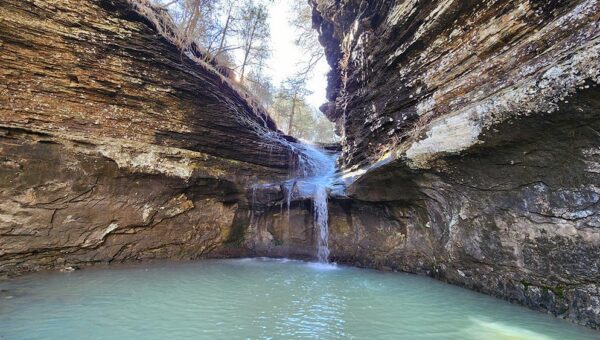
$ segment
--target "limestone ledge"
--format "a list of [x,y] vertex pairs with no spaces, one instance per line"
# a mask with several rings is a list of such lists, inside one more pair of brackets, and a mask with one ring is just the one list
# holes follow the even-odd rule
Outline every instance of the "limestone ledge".
[[60,144],[71,152],[92,155],[102,156],[115,162],[119,168],[130,173],[161,175],[178,178],[188,181],[192,178],[210,178],[224,180],[242,185],[265,182],[275,178],[285,179],[288,175],[284,172],[277,173],[274,169],[234,160],[222,158],[195,151],[116,138],[98,137],[90,138],[81,134],[70,132],[61,133],[32,129],[27,130],[17,127],[0,124],[0,135],[6,136],[16,133],[22,138],[35,142]]
[[[536,113],[541,114],[551,113],[559,109],[559,102],[568,102],[569,96],[574,94],[577,90],[587,89],[600,83],[600,38],[597,38],[586,50],[583,45],[581,50],[557,64],[550,67],[544,72],[536,76],[525,78],[515,85],[502,91],[491,98],[486,99],[460,111],[440,118],[433,121],[421,129],[423,138],[418,139],[407,146],[401,146],[395,153],[395,158],[406,157],[411,168],[430,168],[433,160],[446,155],[459,153],[466,150],[475,145],[483,142],[482,135],[487,132],[493,133],[493,127],[504,121]],[[525,64],[524,68],[531,67]],[[406,150],[403,154],[401,150]]]
[[228,244],[236,244],[243,235],[242,231],[247,215],[243,192],[246,181],[253,181],[262,175],[255,166],[220,159],[195,152],[112,139],[89,139],[82,136],[55,134],[2,127],[0,136],[0,276],[20,274],[39,270],[86,266],[99,263],[116,263],[158,259],[191,259],[227,253]]
[[560,2],[509,1],[504,0],[471,2],[453,0],[424,2],[406,1],[399,3],[357,0],[338,2],[326,0],[315,0],[314,23],[318,26],[332,69],[329,79],[330,103],[324,107],[328,116],[337,123],[345,138],[343,142],[342,166],[352,172],[383,161],[401,159],[414,169],[434,168],[436,159],[467,152],[484,142],[485,137],[495,133],[495,127],[506,121],[516,121],[530,115],[545,115],[556,111],[577,92],[597,85],[600,81],[600,3],[595,0]]

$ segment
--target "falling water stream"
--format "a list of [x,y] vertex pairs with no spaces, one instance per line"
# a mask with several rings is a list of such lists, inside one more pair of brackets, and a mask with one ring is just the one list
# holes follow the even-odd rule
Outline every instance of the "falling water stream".
[[314,213],[314,223],[317,230],[318,237],[317,248],[317,260],[322,263],[327,263],[329,260],[328,233],[329,234],[328,222],[327,187],[323,186],[316,186],[313,197]]
[[254,209],[257,189],[283,185],[285,201],[281,203],[282,211],[284,202],[287,209],[287,216],[289,221],[291,204],[294,199],[311,199],[313,203],[313,212],[316,241],[316,258],[321,263],[329,263],[329,249],[328,245],[329,231],[328,224],[329,220],[328,199],[332,186],[336,183],[337,173],[336,163],[338,155],[310,144],[285,141],[268,135],[264,137],[286,145],[297,157],[298,166],[294,171],[291,179],[281,183],[258,184],[252,186],[252,212]]
[[306,145],[303,149],[301,159],[303,163],[301,166],[307,170],[302,171],[306,177],[300,178],[295,181],[301,194],[312,197],[313,204],[314,224],[317,234],[317,260],[322,263],[327,263],[329,259],[329,249],[328,245],[329,231],[328,224],[329,220],[328,205],[328,200],[329,190],[335,181],[336,171],[336,163],[337,155],[332,155],[320,149],[310,145]]
[[[338,155],[324,150],[316,146],[304,142],[288,140],[279,133],[269,129],[253,120],[245,120],[240,117],[240,122],[260,135],[271,144],[266,145],[271,155],[273,149],[272,144],[279,144],[284,148],[290,150],[293,155],[297,156],[298,165],[293,174],[293,178],[283,183],[288,217],[289,219],[291,203],[294,198],[311,198],[313,202],[314,223],[317,236],[317,260],[322,263],[327,263],[329,258],[328,237],[328,207],[327,202],[330,190],[336,179],[337,172],[336,163]],[[264,185],[252,185],[252,215],[254,210],[256,189]],[[274,183],[265,185],[271,187]]]

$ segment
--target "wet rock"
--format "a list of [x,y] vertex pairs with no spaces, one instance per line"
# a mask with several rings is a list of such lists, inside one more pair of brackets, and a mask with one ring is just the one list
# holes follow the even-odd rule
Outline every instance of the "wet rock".
[[150,22],[136,13],[126,0],[70,0],[57,2],[9,0],[0,2],[0,183],[0,275],[5,276],[45,269],[67,270],[97,263],[129,262],[150,259],[189,259],[227,254],[240,243],[249,222],[246,190],[252,184],[286,178],[294,155],[285,145],[263,135],[261,129],[286,140],[265,113],[211,65],[195,62],[158,34]]
[[599,53],[598,28],[600,5],[597,1],[414,1],[314,0],[314,23],[318,26],[332,70],[329,80],[329,103],[322,108],[343,133],[341,165],[350,178],[347,196],[360,207],[347,208],[344,219],[337,218],[336,207],[331,207],[332,257],[339,261],[377,268],[387,267],[427,275],[557,315],[591,327],[600,328],[600,315],[597,306],[600,277],[600,207],[598,202],[600,131]]
[[409,1],[399,2],[354,0],[346,1],[314,0],[314,24],[318,27],[332,72],[329,78],[329,103],[323,106],[324,111],[344,133],[342,161],[345,167],[365,167],[383,158],[405,158],[413,168],[427,168],[437,158],[467,150],[482,141],[481,136],[486,130],[504,121],[531,114],[553,112],[577,90],[598,83],[600,75],[599,44],[597,40],[600,5],[594,0],[557,1],[542,5],[529,1]]
[[80,269],[78,267],[66,266],[59,269],[60,272],[72,272]]

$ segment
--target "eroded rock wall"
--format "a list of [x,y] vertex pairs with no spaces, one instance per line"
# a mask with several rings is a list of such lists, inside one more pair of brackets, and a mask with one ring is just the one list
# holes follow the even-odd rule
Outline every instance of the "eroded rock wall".
[[[348,197],[331,197],[329,204],[329,243],[332,261],[364,267],[402,271],[426,275],[514,302],[595,328],[599,326],[600,294],[600,119],[592,108],[599,97],[596,89],[583,92],[554,114],[525,118],[520,125],[505,123],[481,145],[468,154],[445,158],[435,169],[416,170],[398,161],[369,171],[348,187]],[[315,259],[317,237],[311,200],[292,201],[288,212],[284,190],[274,190],[265,195],[257,195],[247,246],[252,255]]]
[[596,1],[353,1],[314,1],[314,18],[333,70],[330,75],[329,104],[322,107],[344,135],[340,166],[356,180],[348,186],[349,205],[358,205],[338,218],[333,207],[331,225],[332,257],[342,262],[421,273],[557,315],[591,327],[600,328],[600,104],[598,100],[600,3]]
[[[380,168],[366,175],[351,187],[353,197],[394,206],[398,204],[411,207],[406,242],[396,253],[410,256],[378,257],[376,251],[365,257],[378,260],[388,267],[426,274],[496,296],[598,328],[600,317],[600,171],[600,139],[598,135],[600,120],[596,112],[582,115],[564,108],[562,112],[539,119],[532,117],[525,118],[519,126],[507,123],[498,127],[498,133],[467,155],[448,157],[433,170],[417,171],[399,163]],[[580,95],[588,103],[596,101],[598,91]],[[353,258],[359,263],[366,260]]]
[[[406,244],[408,227],[412,222],[413,214],[410,207],[399,204],[384,204],[339,197],[328,201],[329,217],[329,243],[332,261],[382,269],[399,269],[402,262],[410,263],[406,257],[410,256],[411,247]],[[254,212],[244,245],[253,256],[272,256],[316,260],[318,231],[314,224],[314,207],[311,199],[293,200],[288,209],[284,200],[273,195],[271,204],[266,206],[255,204],[253,211]],[[423,264],[424,268],[429,269],[429,264]],[[410,239],[418,242],[418,237]]]
[[272,131],[276,129],[272,120],[261,110],[252,106],[242,92],[232,87],[226,79],[206,65],[199,65],[157,33],[152,24],[134,12],[127,0],[69,0],[65,1],[7,0],[0,4],[0,116],[2,125],[47,131],[67,131],[73,135],[109,137],[192,150],[287,171],[289,163],[289,150],[260,136],[253,128],[253,123]]
[[465,150],[478,143],[483,132],[510,118],[556,110],[558,102],[566,100],[567,95],[600,80],[600,47],[600,5],[597,0],[554,1],[504,0],[470,1],[448,0],[424,1],[374,1],[354,0],[342,1],[314,0],[314,21],[319,30],[332,70],[329,85],[329,103],[323,108],[328,116],[337,123],[344,137],[342,162],[345,167],[364,167],[386,158],[406,158],[413,167],[422,168],[430,166],[431,159]]
[[112,139],[106,140],[91,139],[79,140],[65,139],[48,134],[1,128],[0,133],[0,146],[2,153],[0,160],[0,274],[15,274],[44,269],[79,267],[96,263],[114,263],[156,259],[193,259],[205,256],[226,256],[239,254],[239,244],[250,216],[244,197],[244,181],[256,179],[256,173],[262,170],[250,164],[246,169],[238,163],[179,149],[161,147]]
[[226,79],[209,66],[196,63],[158,34],[151,23],[133,11],[126,0],[64,0],[58,1],[8,0],[0,2],[0,275],[71,266],[152,259],[185,259],[238,254],[250,214],[245,193],[250,184],[287,177],[293,154],[284,145],[265,138],[256,127],[277,135],[275,124]]

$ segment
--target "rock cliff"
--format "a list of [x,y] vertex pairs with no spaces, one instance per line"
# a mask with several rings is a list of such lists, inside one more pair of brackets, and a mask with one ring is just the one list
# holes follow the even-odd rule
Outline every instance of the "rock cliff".
[[[600,177],[599,4],[597,0],[534,1],[518,0],[460,1],[456,0],[412,1],[313,0],[314,20],[331,66],[327,103],[322,108],[344,136],[340,164],[347,190],[331,192],[329,209],[331,259],[355,265],[424,274],[564,317],[600,329]],[[315,256],[315,233],[312,202],[299,194],[286,208],[289,191],[277,182],[288,179],[296,158],[269,117],[215,68],[176,48],[124,0],[5,0],[0,2],[0,275],[52,268],[155,259],[191,259],[206,256],[268,255],[309,258]]]
[[331,216],[332,257],[342,262],[421,273],[561,316],[591,327],[600,328],[600,91],[596,85],[600,80],[600,3],[596,1],[501,1],[407,1],[315,0],[313,18],[333,70],[329,76],[329,103],[322,108],[344,136],[340,163],[348,178],[355,178],[347,190],[350,198],[332,203]]
[[226,244],[236,244],[243,235],[243,221],[249,218],[245,193],[247,184],[287,177],[294,156],[285,144],[264,137],[263,132],[279,134],[270,118],[247,97],[211,66],[194,61],[159,34],[151,22],[136,13],[126,0],[65,1],[8,0],[0,2],[0,274],[103,262],[116,262],[158,258],[194,258],[226,251]]

